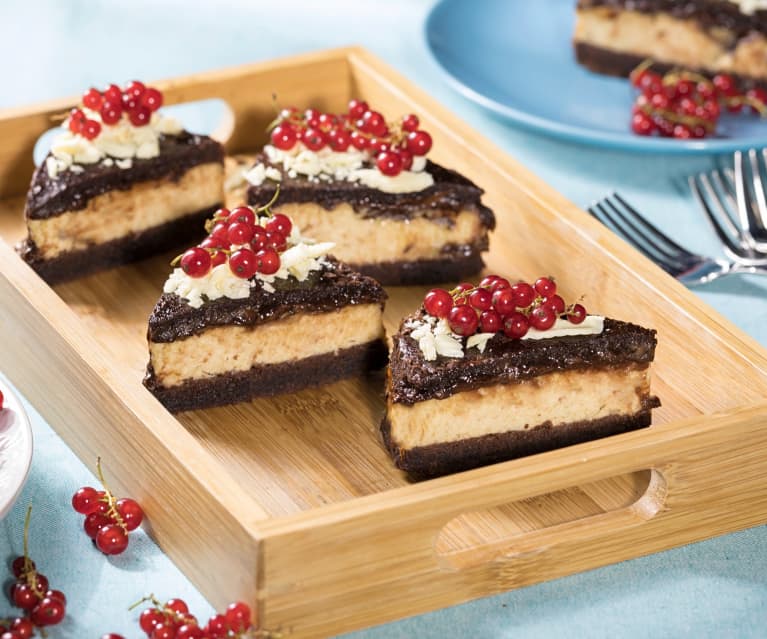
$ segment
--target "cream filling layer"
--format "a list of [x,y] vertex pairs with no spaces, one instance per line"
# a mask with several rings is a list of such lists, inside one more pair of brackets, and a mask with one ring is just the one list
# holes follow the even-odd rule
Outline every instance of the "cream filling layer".
[[405,220],[383,217],[364,218],[349,205],[343,202],[330,211],[315,203],[289,203],[280,205],[278,201],[273,210],[289,216],[306,236],[319,239],[332,238],[336,245],[332,254],[342,261],[353,264],[370,264],[394,261],[412,261],[420,259],[437,259],[444,256],[441,249],[448,244],[473,244],[485,236],[486,231],[481,223],[478,212],[468,209],[461,210],[452,217],[452,225],[420,218]]
[[382,311],[379,303],[343,307],[331,312],[315,314],[299,314],[283,319],[251,327],[234,326],[214,327],[194,336],[167,343],[149,342],[150,361],[157,379],[164,387],[175,386],[187,380],[201,379],[232,372],[244,372],[255,366],[289,362],[365,344],[383,338]]
[[549,422],[555,427],[573,422],[588,421],[616,415],[634,415],[642,409],[642,399],[650,393],[650,370],[648,366],[642,367],[630,366],[618,369],[555,372],[510,384],[500,384],[454,394],[444,399],[433,399],[410,405],[395,403],[388,405],[388,416],[391,427],[391,438],[396,445],[406,449],[513,431],[522,431]]
[[755,78],[767,78],[767,37],[754,33],[736,43],[732,32],[723,28],[704,30],[693,20],[684,20],[661,14],[649,14],[631,11],[617,11],[607,6],[578,10],[574,36],[575,41],[614,51],[653,59],[670,64],[707,70],[732,73]]
[[83,250],[94,244],[100,244],[146,230],[218,204],[223,201],[223,166],[218,163],[207,163],[190,168],[178,181],[163,179],[137,183],[127,191],[115,189],[91,198],[84,209],[68,211],[50,218],[27,220],[29,235],[44,259],[53,258],[64,252]]

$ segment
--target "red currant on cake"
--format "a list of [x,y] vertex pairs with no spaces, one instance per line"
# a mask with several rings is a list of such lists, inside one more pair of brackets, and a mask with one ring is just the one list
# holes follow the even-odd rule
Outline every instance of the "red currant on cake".
[[[105,484],[100,457],[97,461],[97,473],[105,490],[98,490],[92,487],[83,487],[77,490],[72,498],[72,506],[75,511],[86,516],[82,525],[86,533],[94,542],[97,548],[107,555],[121,554],[129,544],[128,533],[138,527],[143,520],[144,514],[140,506],[135,500],[128,498],[117,499]],[[209,255],[204,249],[200,249],[205,255]]]

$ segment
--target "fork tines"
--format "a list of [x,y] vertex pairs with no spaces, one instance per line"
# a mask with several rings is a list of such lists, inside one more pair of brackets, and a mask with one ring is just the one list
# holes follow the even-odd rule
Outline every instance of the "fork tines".
[[729,256],[735,260],[764,259],[763,253],[767,250],[767,195],[765,191],[767,172],[767,150],[750,149],[747,153],[736,151],[733,157],[733,169],[722,168],[688,177],[688,183],[694,196]]
[[588,210],[594,217],[623,237],[646,256],[674,277],[686,271],[699,261],[699,257],[678,244],[661,231],[615,192],[600,202],[595,202]]

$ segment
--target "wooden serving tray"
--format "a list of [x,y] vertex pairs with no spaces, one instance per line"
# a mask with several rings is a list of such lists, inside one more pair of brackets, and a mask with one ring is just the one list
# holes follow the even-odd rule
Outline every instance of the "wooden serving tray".
[[[139,499],[148,514],[148,531],[215,606],[243,597],[255,605],[262,627],[289,637],[319,637],[367,626],[695,541],[767,521],[767,352],[655,266],[365,50],[348,48],[159,82],[169,104],[215,97],[226,99],[234,115],[225,136],[229,153],[252,151],[264,143],[275,93],[281,103],[341,111],[351,97],[362,97],[391,116],[415,111],[434,138],[434,159],[466,174],[486,189],[486,203],[496,211],[499,226],[492,236],[488,270],[526,278],[555,273],[566,298],[585,296],[588,309],[656,328],[659,336],[653,386],[663,403],[651,428],[417,484],[410,483],[392,465],[379,440],[377,428],[383,412],[382,377],[351,380],[293,395],[173,417],[140,385],[147,359],[146,321],[170,269],[166,256],[51,289],[17,257],[11,246],[23,236],[22,199],[32,171],[31,148],[54,114],[76,102],[71,98],[0,114],[0,306],[3,370],[90,468],[100,454],[116,489]],[[423,288],[391,289],[386,311],[387,331],[422,300]]]

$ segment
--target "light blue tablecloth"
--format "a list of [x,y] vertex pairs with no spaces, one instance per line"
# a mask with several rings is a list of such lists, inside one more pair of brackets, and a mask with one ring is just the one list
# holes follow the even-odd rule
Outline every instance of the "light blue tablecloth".
[[[0,1],[0,108],[81,92],[87,86],[134,78],[159,78],[357,42],[375,52],[574,201],[582,206],[616,188],[671,232],[699,250],[714,253],[718,247],[686,193],[677,190],[671,179],[711,165],[712,158],[669,158],[624,154],[562,143],[511,128],[452,93],[425,48],[421,28],[432,1],[291,0],[273,3],[230,0],[198,6],[178,0],[88,1]],[[352,634],[355,639],[470,637],[548,638],[564,636],[616,638],[673,637],[717,638],[724,637],[759,638],[767,637],[767,527],[762,527]],[[95,639],[107,631],[120,632],[129,639],[143,636],[128,605],[151,591],[163,598],[182,596],[202,619],[211,613],[211,608],[144,533],[132,534],[129,552],[109,560],[95,550],[80,528],[80,518],[68,505],[74,489],[95,480],[33,408],[29,407],[35,435],[35,456],[29,481],[16,507],[0,525],[0,556],[9,557],[21,551],[21,525],[26,504],[34,503],[31,553],[54,586],[66,592],[69,602],[67,621],[51,633],[56,638]],[[703,299],[759,340],[767,345],[767,280],[747,277],[725,280],[698,291]],[[13,364],[3,359],[2,341],[13,337],[4,334],[0,338],[0,372]],[[0,617],[12,611],[8,604],[0,604]]]

